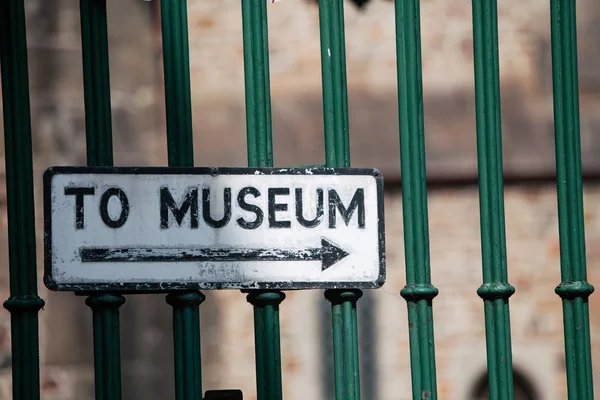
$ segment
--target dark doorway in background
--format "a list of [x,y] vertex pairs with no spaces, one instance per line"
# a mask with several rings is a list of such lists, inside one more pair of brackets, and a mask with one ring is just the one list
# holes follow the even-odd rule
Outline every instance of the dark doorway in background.
[[[541,398],[537,393],[534,387],[528,378],[527,378],[522,374],[515,370],[513,374],[514,386],[514,400],[540,400]],[[488,374],[486,373],[478,379],[469,397],[470,400],[489,400]]]

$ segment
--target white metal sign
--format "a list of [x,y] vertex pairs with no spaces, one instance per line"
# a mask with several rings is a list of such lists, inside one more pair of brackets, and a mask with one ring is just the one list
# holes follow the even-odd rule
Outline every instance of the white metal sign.
[[385,281],[383,180],[378,171],[371,169],[179,168],[151,167],[146,168],[118,167],[52,167],[44,174],[45,250],[45,285],[52,290],[88,291],[93,290],[156,291],[188,288],[211,289],[248,289],[377,288]]

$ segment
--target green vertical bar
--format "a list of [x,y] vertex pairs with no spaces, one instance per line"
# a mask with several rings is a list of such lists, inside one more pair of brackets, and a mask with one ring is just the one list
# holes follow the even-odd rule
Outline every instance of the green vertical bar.
[[177,292],[169,294],[166,300],[173,308],[174,356],[176,399],[180,400],[201,399],[202,395],[200,339],[200,317],[199,306],[205,300],[205,296],[200,292],[194,291],[181,293]]
[[592,358],[590,343],[589,308],[588,299],[595,289],[587,281],[583,210],[581,153],[580,146],[578,84],[576,22],[576,0],[551,0],[551,26],[554,105],[558,205],[561,264],[561,282],[555,292],[562,298],[565,333],[565,343],[568,395],[569,400],[590,400],[594,398],[593,391]]
[[27,52],[24,0],[3,0],[0,4],[0,61],[2,84],[5,148],[7,203],[10,274],[10,298],[4,302],[4,306],[11,314],[12,366],[13,398],[17,400],[40,400],[38,324],[38,312],[45,303],[37,294],[35,227],[33,188],[33,175]]
[[[345,47],[344,16],[343,1],[324,0],[319,2],[322,77],[325,145],[327,167],[350,167],[350,157]],[[335,391],[337,400],[360,400],[360,386],[357,317],[356,308],[358,300],[362,295],[361,290],[326,290],[325,297],[332,303],[332,322],[333,326]]]
[[121,387],[120,333],[119,320],[119,307],[125,303],[125,298],[117,294],[106,293],[90,296],[86,299],[86,303],[93,311],[94,350],[95,376],[95,389],[96,399],[117,400],[122,398]]
[[358,349],[357,310],[357,303],[363,293],[359,290],[337,290],[329,289],[325,291],[326,298],[331,302],[332,308],[333,337],[335,390],[337,400],[360,399],[360,385]]
[[[244,69],[245,75],[248,165],[252,167],[273,167],[271,108],[268,41],[268,26],[266,1],[258,0],[241,0],[244,55]],[[254,306],[254,318],[256,365],[257,394],[259,400],[282,400],[280,335],[279,324],[279,306],[285,298],[284,292],[276,291],[245,291],[249,302]]]
[[[106,8],[106,0],[80,0],[80,9],[85,108],[87,160],[89,166],[109,166],[113,165],[110,88],[108,42]],[[125,298],[119,294],[111,293],[103,293],[89,296],[85,303],[92,309],[93,315],[95,382],[96,399],[117,400],[122,399],[121,383],[119,308],[125,303]]]
[[247,299],[254,307],[255,344],[256,362],[257,398],[260,400],[271,400],[282,399],[282,387],[281,364],[280,341],[279,305],[285,298],[285,294],[278,291],[253,291],[248,294]]
[[266,2],[255,0],[241,0],[242,14],[246,103],[247,136],[248,166],[253,167],[269,167],[273,166],[271,107],[270,90],[268,40],[268,27]]
[[186,0],[161,0],[161,13],[163,48],[164,78],[169,166],[184,166],[189,167],[193,166],[193,140],[190,83],[188,31],[187,20],[187,5]]
[[328,167],[350,167],[350,162],[347,93],[344,27],[344,17],[343,2],[334,0],[319,1],[319,9],[323,98],[324,120],[326,163]]
[[84,87],[87,159],[88,165],[93,166],[109,166],[113,164],[111,111],[110,84],[106,6],[106,0],[80,0],[80,7]]
[[407,301],[411,360],[412,391],[414,399],[426,398],[436,400],[437,394],[432,301],[438,293],[437,289],[431,285],[426,180],[426,170],[422,87],[420,25],[420,5],[418,0],[396,0],[397,64],[399,104],[401,163],[405,255],[406,271],[406,285],[400,293]]
[[500,86],[498,53],[497,0],[473,0],[473,26],[476,111],[480,212],[483,272],[483,284],[476,293],[484,300],[490,400],[514,399],[510,329],[509,298],[514,292],[514,288],[508,283],[506,256],[502,155],[502,143],[500,101]]
[[[193,139],[190,83],[187,8],[186,0],[161,0],[161,12],[166,113],[167,129],[168,157],[170,167],[193,167]],[[189,291],[187,292],[175,292],[168,295],[166,300],[173,308],[174,355],[176,400],[197,400],[202,398],[200,338],[200,305],[206,298],[200,291]]]

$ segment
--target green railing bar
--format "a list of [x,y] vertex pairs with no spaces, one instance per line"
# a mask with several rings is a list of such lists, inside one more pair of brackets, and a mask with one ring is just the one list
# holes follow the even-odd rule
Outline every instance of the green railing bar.
[[252,167],[271,167],[273,163],[270,83],[268,37],[268,27],[266,2],[254,0],[242,0],[242,17],[246,103],[247,141],[248,165]]
[[80,0],[80,9],[83,67],[87,161],[89,166],[109,166],[113,164],[112,134],[108,41],[106,7],[106,0]]
[[2,84],[5,150],[10,277],[10,297],[4,302],[4,306],[11,314],[12,360],[12,378],[13,400],[40,400],[38,322],[38,312],[44,305],[44,301],[37,294],[35,221],[34,212],[32,151],[25,14],[23,0],[5,0],[0,3],[0,61]]
[[[106,5],[106,0],[80,0],[80,7],[85,110],[86,132],[87,162],[89,166],[113,166],[110,88],[109,62]],[[125,303],[125,299],[121,294],[102,293],[89,296],[85,303],[92,309],[93,318],[95,380],[96,399],[117,400],[122,399],[121,382],[119,308]]]
[[420,23],[420,7],[419,0],[396,0],[397,63],[399,104],[400,138],[404,235],[406,273],[406,284],[400,294],[407,300],[413,399],[427,398],[433,400],[437,400],[437,391],[432,300],[438,293],[437,289],[431,285],[426,176],[426,167],[422,86]]
[[334,369],[336,400],[360,399],[360,383],[358,349],[357,309],[356,308],[358,300],[363,294],[361,290],[337,290],[329,289],[325,291],[326,298],[331,302],[332,306],[333,339],[334,357]]
[[[268,37],[268,26],[266,2],[261,0],[242,0],[242,19],[246,100],[247,142],[248,163],[250,167],[273,167],[272,134]],[[282,393],[279,306],[285,298],[284,293],[279,291],[243,291],[247,294],[247,299],[254,307],[254,318],[257,392],[258,400],[282,400]]]
[[323,101],[325,139],[326,161],[327,167],[350,167],[348,115],[344,25],[344,16],[343,1],[325,0],[319,3],[320,37],[322,73]]
[[[168,153],[169,166],[193,167],[193,138],[192,123],[188,36],[186,0],[161,0],[161,12],[166,112]],[[199,291],[171,292],[165,300],[173,307],[174,356],[176,400],[196,400],[202,398],[201,361],[200,344],[200,316],[199,307],[206,297]]]
[[514,288],[508,284],[505,231],[502,155],[502,138],[501,127],[497,5],[496,0],[473,0],[474,63],[478,161],[481,239],[482,253],[483,284],[476,293],[484,300],[490,400],[514,399],[510,330],[509,298],[514,292]]
[[590,400],[594,399],[593,390],[592,357],[590,342],[589,309],[588,299],[595,289],[587,282],[585,236],[583,210],[581,152],[580,146],[576,20],[576,0],[551,0],[551,28],[554,105],[558,205],[560,247],[561,259],[561,282],[555,292],[562,298],[565,334],[566,365],[569,400]]
[[282,399],[282,385],[280,339],[279,306],[285,298],[285,293],[277,291],[252,291],[248,292],[247,299],[254,307],[255,346],[256,360],[257,399],[262,400],[278,400]]
[[102,294],[89,296],[86,300],[86,304],[93,310],[93,316],[95,380],[95,399],[114,400],[122,399],[121,381],[120,338],[119,309],[125,302],[125,298],[117,294],[104,293]]
[[[346,68],[343,1],[324,0],[319,2],[319,10],[324,122],[324,129],[326,160],[326,167],[350,167],[350,157]],[[334,350],[334,371],[336,400],[360,400],[360,386],[357,319],[356,308],[358,300],[362,295],[361,290],[336,290],[330,289],[325,291],[325,297],[332,303],[332,315]]]
[[161,12],[164,75],[167,133],[169,166],[193,166],[193,139],[190,82],[188,33],[187,20],[187,5],[186,0],[161,0]]
[[200,328],[200,316],[199,307],[205,299],[205,296],[199,291],[181,293],[177,292],[169,294],[166,299],[168,304],[173,307],[174,360],[175,370],[175,379],[176,399],[181,400],[200,399],[202,391],[201,368]]

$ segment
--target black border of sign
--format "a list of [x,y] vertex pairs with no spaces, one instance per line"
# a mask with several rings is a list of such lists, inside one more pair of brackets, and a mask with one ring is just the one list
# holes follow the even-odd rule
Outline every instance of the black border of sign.
[[[291,168],[254,168],[232,167],[111,167],[55,166],[47,169],[43,175],[44,242],[44,283],[47,288],[53,291],[95,292],[106,291],[125,293],[161,293],[180,290],[263,290],[267,289],[286,290],[330,289],[378,289],[385,283],[386,273],[384,202],[383,177],[378,169],[366,168],[305,168],[301,167]],[[380,262],[378,280],[369,282],[262,282],[247,286],[237,284],[213,282],[201,283],[179,283],[175,282],[161,283],[107,283],[59,284],[53,280],[52,273],[51,181],[54,176],[63,174],[87,174],[150,175],[255,175],[259,174],[270,175],[337,175],[341,176],[368,175],[375,177],[377,190],[379,256]]]

